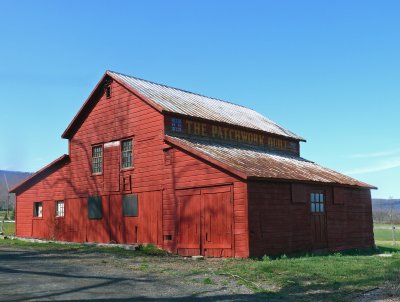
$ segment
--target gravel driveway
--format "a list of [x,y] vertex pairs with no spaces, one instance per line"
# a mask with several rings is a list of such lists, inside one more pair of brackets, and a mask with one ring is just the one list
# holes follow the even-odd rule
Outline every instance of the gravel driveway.
[[173,269],[167,273],[146,271],[146,263],[141,263],[133,259],[121,259],[113,255],[90,252],[58,251],[47,251],[31,249],[19,249],[4,247],[0,247],[0,301],[140,301],[266,301],[248,289],[223,276],[211,279],[205,278],[206,274],[183,275],[179,273],[174,273]]

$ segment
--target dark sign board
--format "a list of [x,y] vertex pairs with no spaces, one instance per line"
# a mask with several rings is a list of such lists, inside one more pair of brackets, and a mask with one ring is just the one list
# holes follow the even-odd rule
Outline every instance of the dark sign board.
[[245,130],[231,126],[223,126],[206,122],[196,121],[179,117],[167,117],[165,120],[165,129],[166,133],[176,136],[192,136],[210,139],[217,141],[224,141],[248,145],[258,146],[270,150],[284,151],[293,154],[299,155],[299,143],[296,141],[253,131]]

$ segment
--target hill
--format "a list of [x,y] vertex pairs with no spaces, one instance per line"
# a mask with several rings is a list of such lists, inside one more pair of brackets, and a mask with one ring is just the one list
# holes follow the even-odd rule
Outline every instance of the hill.
[[[6,209],[7,205],[8,192],[8,188],[11,188],[21,182],[32,174],[33,173],[12,171],[0,170],[0,209]],[[10,209],[13,209],[14,207],[15,202],[15,198],[14,194],[11,194],[10,199]]]
[[393,210],[396,212],[400,212],[400,199],[372,199],[372,204],[373,210],[390,210],[393,205]]
[[[379,223],[389,223],[393,222],[396,223],[400,223],[400,199],[372,199],[372,206],[374,222]],[[392,208],[393,208],[393,212],[391,213]]]

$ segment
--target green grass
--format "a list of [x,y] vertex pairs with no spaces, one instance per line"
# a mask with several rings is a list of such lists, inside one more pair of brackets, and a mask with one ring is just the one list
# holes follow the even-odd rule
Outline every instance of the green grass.
[[[374,232],[375,240],[378,241],[392,241],[392,232],[391,228],[392,226],[388,224],[375,224],[374,227]],[[395,240],[399,242],[400,240],[400,226],[396,226],[395,233]]]
[[208,276],[206,279],[205,277],[202,281],[202,283],[206,285],[211,285],[216,283],[210,278]]
[[[354,297],[354,293],[378,286],[386,281],[395,280],[400,276],[400,247],[394,248],[381,245],[377,250],[355,251],[316,256],[316,255],[280,258],[273,260],[266,258],[262,260],[230,260],[225,267],[218,272],[222,274],[228,274],[239,277],[241,282],[270,298],[282,298],[291,301],[343,301]],[[393,257],[379,257],[379,253],[393,253]]]
[[[15,223],[4,223],[3,228],[4,235],[8,236],[16,234],[15,233]],[[0,223],[1,224],[2,224],[1,220]]]
[[7,216],[7,211],[2,211],[4,210],[0,211],[0,220],[1,222],[6,215],[8,219],[13,218],[10,216],[13,216],[13,211],[10,210],[8,215]]
[[[374,223],[374,228],[383,228],[390,229],[392,225],[388,224]],[[396,229],[400,228],[400,225],[396,224],[395,225]]]

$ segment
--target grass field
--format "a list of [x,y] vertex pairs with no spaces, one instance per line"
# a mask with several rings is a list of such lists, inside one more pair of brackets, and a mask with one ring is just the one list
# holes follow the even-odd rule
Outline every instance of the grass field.
[[2,231],[3,231],[5,235],[9,236],[10,235],[14,235],[15,233],[15,223],[7,223],[9,222],[4,223],[4,227],[3,224],[3,219],[6,214],[6,211],[0,211],[0,232],[2,227],[3,228]]
[[[375,224],[374,227],[374,231],[375,241],[379,242],[386,241],[391,243],[392,241],[392,226],[387,224]],[[400,225],[395,225],[395,229],[394,233],[396,242],[400,245]]]

